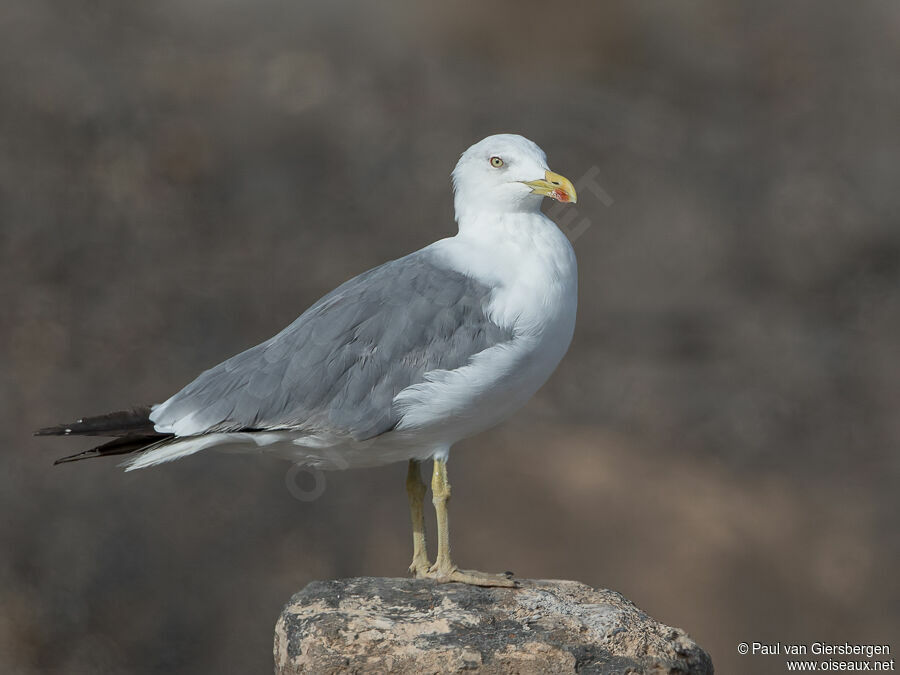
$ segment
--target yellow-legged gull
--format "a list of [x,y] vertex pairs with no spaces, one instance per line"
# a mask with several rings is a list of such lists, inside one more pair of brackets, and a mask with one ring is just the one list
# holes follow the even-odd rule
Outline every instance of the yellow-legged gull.
[[[534,143],[518,135],[504,134],[487,137],[464,152],[452,174],[458,234],[361,274],[327,294],[276,336],[211,368],[165,402],[40,430],[37,434],[113,436],[113,441],[57,461],[133,453],[126,461],[127,470],[149,467],[210,448],[223,446],[284,456],[301,465],[327,469],[363,467],[408,460],[407,486],[413,525],[414,555],[410,570],[415,576],[485,585],[514,585],[507,576],[460,570],[451,562],[447,509],[450,492],[446,465],[452,444],[497,424],[521,407],[549,377],[568,348],[574,329],[577,300],[576,260],[570,243],[553,222],[539,211],[543,196],[574,203],[577,193],[569,180],[549,170],[544,152]],[[426,551],[423,508],[425,490],[418,464],[433,458],[432,491],[438,526],[438,552],[432,565]]]

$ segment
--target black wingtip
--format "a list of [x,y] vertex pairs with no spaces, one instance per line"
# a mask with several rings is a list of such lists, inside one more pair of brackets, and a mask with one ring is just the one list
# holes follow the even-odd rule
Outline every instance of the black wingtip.
[[122,437],[127,436],[147,436],[156,434],[153,422],[148,418],[152,411],[151,406],[139,406],[134,408],[92,417],[86,417],[67,423],[46,427],[34,432],[36,436],[67,436],[71,435],[106,436]]
[[100,456],[101,454],[94,449],[90,450],[84,451],[76,454],[59,458],[53,462],[53,466],[57,465],[81,460],[96,456]]
[[131,437],[118,438],[103,444],[78,453],[60,458],[55,461],[54,465],[98,457],[127,454],[142,451],[156,447],[169,441],[173,435],[155,435],[151,436]]

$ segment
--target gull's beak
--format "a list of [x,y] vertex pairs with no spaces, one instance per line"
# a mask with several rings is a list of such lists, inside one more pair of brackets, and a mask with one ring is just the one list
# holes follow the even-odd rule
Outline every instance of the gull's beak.
[[545,178],[531,181],[521,181],[526,185],[532,188],[532,193],[550,197],[560,202],[569,203],[567,202],[576,203],[577,199],[576,191],[572,183],[562,175],[549,171],[545,171]]

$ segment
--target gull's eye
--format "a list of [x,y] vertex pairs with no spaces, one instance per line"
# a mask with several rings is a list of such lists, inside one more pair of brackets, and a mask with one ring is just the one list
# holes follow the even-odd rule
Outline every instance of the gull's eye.
[[503,160],[497,156],[492,156],[490,159],[490,164],[495,168],[501,168],[504,164]]

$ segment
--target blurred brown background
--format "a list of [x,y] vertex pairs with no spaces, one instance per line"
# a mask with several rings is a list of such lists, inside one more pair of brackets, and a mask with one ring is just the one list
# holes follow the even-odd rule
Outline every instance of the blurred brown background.
[[592,171],[613,205],[583,189],[576,216],[591,225],[575,242],[580,264],[580,317],[571,351],[552,380],[513,422],[457,447],[451,466],[455,553],[461,564],[537,577],[570,578],[620,591],[660,619],[685,628],[711,652],[719,672],[783,672],[783,660],[737,656],[739,640],[890,642],[900,650],[900,496],[900,352],[900,4],[892,2],[490,3],[402,3],[170,0],[162,2],[3,0],[0,15],[0,429],[2,440],[0,483],[0,671],[7,673],[270,673],[273,624],[283,602],[310,580],[341,575],[403,575],[411,553],[402,466],[327,475],[327,491],[314,502],[297,501],[284,485],[288,464],[261,457],[203,454],[159,468],[124,475],[113,460],[50,467],[52,459],[88,445],[29,436],[36,427],[135,404],[162,401],[205,368],[277,332],[324,292],[359,272],[454,232],[448,176],[461,150],[490,132],[520,132],[541,144],[555,169],[576,180]]

